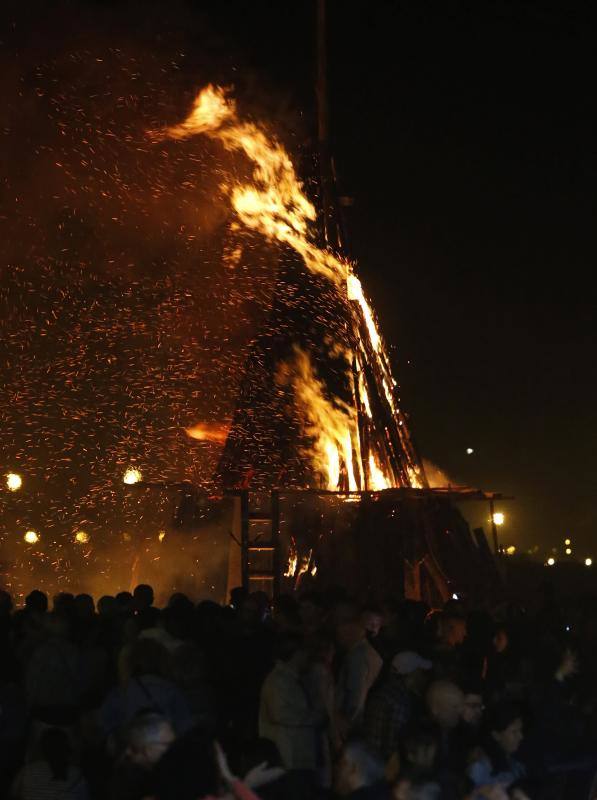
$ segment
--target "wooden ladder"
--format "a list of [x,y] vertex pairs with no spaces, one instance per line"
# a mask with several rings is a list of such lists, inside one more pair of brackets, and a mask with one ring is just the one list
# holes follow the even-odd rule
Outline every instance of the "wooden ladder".
[[[248,592],[263,591],[272,599],[278,598],[280,587],[279,538],[279,495],[277,491],[261,495],[250,494],[245,488],[240,494],[241,514],[242,585]],[[256,496],[259,500],[257,508],[252,507]]]

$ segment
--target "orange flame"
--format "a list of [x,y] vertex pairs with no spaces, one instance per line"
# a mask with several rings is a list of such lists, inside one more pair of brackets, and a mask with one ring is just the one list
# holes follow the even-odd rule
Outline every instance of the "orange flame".
[[371,454],[369,457],[369,486],[374,491],[379,491],[384,489],[391,488],[391,485],[380,468],[374,456]]
[[281,365],[279,377],[291,380],[297,398],[305,413],[304,431],[312,441],[312,445],[308,452],[316,471],[323,475],[327,489],[334,491],[340,488],[342,466],[345,471],[349,489],[353,491],[358,489],[353,466],[353,442],[358,442],[356,417],[355,410],[337,398],[332,401],[326,397],[324,386],[317,376],[308,354],[296,345],[294,362]]
[[225,444],[228,434],[229,426],[205,423],[199,423],[191,427],[185,429],[186,434],[191,438],[201,441],[206,441],[221,444]]

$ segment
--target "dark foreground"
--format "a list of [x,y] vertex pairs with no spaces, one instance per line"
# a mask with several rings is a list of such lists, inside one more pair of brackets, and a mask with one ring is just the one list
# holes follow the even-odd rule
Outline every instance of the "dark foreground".
[[542,592],[533,610],[507,606],[490,612],[455,600],[432,613],[423,604],[388,598],[381,607],[359,603],[342,591],[281,598],[271,609],[266,596],[235,591],[228,608],[174,594],[165,609],[154,608],[151,588],[141,585],[133,593],[101,598],[96,605],[89,595],[57,595],[50,612],[45,594],[32,591],[23,609],[14,611],[8,593],[0,594],[1,685],[0,690],[1,796],[24,799],[195,800],[214,797],[267,798],[335,798],[416,800],[473,798],[592,799],[591,787],[597,764],[597,604],[590,598],[564,610],[549,588]]

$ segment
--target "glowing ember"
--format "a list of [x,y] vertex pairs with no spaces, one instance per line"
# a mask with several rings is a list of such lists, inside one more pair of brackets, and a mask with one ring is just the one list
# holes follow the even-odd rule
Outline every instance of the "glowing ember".
[[192,427],[185,429],[186,434],[191,438],[201,441],[206,441],[219,444],[225,443],[228,435],[229,428],[226,426],[212,425],[205,423],[199,423]]
[[6,485],[9,491],[18,491],[22,486],[23,481],[20,475],[15,473],[8,473],[6,476]]
[[75,542],[82,544],[86,544],[90,542],[90,537],[88,533],[82,530],[78,530],[75,535]]
[[30,544],[34,544],[38,542],[40,537],[39,537],[38,533],[32,530],[28,530],[24,535],[24,539],[26,543]]
[[128,468],[124,474],[123,478],[123,482],[128,485],[134,485],[142,480],[142,474],[138,469],[134,468]]

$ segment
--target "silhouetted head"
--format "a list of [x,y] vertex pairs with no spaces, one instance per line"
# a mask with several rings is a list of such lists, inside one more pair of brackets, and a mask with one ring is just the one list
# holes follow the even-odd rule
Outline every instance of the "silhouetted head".
[[134,610],[134,600],[133,596],[130,592],[126,591],[122,591],[117,594],[115,599],[117,606],[119,612],[127,613]]
[[53,611],[59,613],[67,615],[74,613],[74,601],[75,599],[73,594],[68,592],[61,592],[53,597]]
[[5,590],[0,590],[0,616],[6,616],[10,614],[13,608],[13,603],[11,595]]
[[151,607],[154,601],[154,592],[152,587],[146,584],[140,584],[134,589],[133,596],[136,610],[141,611]]
[[25,607],[27,610],[44,613],[48,610],[48,600],[47,595],[39,590],[34,590],[25,598]]
[[95,613],[95,605],[91,595],[82,593],[76,596],[74,602],[74,608],[77,617],[82,620],[87,620],[93,618]]
[[116,598],[109,595],[105,595],[100,598],[98,602],[97,607],[99,613],[102,617],[111,616],[116,613],[116,605],[117,607]]

